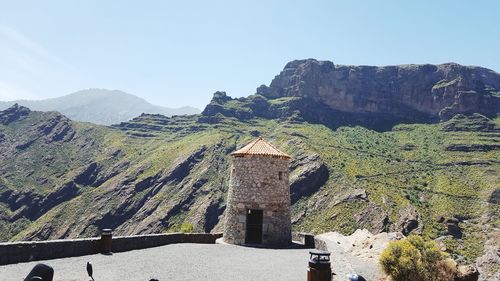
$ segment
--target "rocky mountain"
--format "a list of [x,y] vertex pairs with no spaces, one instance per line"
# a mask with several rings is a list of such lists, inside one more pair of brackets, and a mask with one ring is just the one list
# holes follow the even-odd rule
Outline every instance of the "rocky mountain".
[[203,113],[210,116],[220,113],[226,116],[248,119],[255,116],[267,118],[281,118],[295,115],[308,122],[324,124],[332,128],[347,125],[360,125],[379,130],[386,130],[397,124],[404,123],[430,123],[449,120],[456,114],[468,114],[477,113],[494,118],[500,109],[500,74],[485,68],[461,65],[453,63],[437,65],[406,65],[378,67],[374,66],[354,66],[336,65],[331,62],[309,59],[293,61],[287,64],[281,73],[274,78],[269,86],[262,85],[257,89],[256,94],[247,98],[231,99],[221,92],[216,94]]
[[73,93],[62,97],[40,100],[21,100],[6,102],[0,102],[0,110],[5,109],[15,104],[18,104],[29,108],[33,110],[44,111],[58,111],[73,120],[106,125],[116,124],[125,121],[127,121],[143,113],[160,114],[167,116],[196,114],[200,112],[198,109],[190,107],[173,108],[169,108],[153,105],[141,98],[118,90],[90,89]]
[[[484,272],[495,269],[495,250],[500,241],[500,192],[497,185],[500,180],[500,120],[482,106],[439,123],[439,110],[423,124],[392,124],[401,118],[396,112],[378,123],[367,121],[366,116],[377,117],[375,113],[341,111],[329,108],[323,100],[306,96],[272,96],[276,78],[265,93],[235,100],[219,91],[201,115],[167,117],[157,114],[143,114],[131,120],[108,127],[74,121],[56,112],[39,112],[17,105],[0,112],[0,240],[37,240],[98,235],[100,228],[113,228],[116,235],[151,233],[180,230],[182,225],[192,225],[195,231],[219,232],[224,213],[231,152],[260,135],[291,156],[292,221],[294,230],[316,233],[335,231],[348,235],[359,229],[366,229],[375,234],[388,231],[398,231],[404,234],[419,233],[436,239],[460,262],[480,261]],[[484,97],[496,98],[496,94],[483,92]],[[319,112],[336,114],[319,118]],[[345,126],[341,124],[369,124],[364,126]],[[368,125],[382,125],[373,131]],[[346,119],[359,114],[359,119]]]

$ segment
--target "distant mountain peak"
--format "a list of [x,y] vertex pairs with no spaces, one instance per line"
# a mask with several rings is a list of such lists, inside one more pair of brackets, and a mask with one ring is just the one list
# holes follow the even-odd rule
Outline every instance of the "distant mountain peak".
[[192,107],[170,108],[154,105],[139,97],[119,90],[97,89],[93,88],[79,91],[60,97],[41,100],[21,100],[9,102],[0,102],[0,110],[7,108],[16,103],[28,107],[33,110],[42,111],[57,111],[63,114],[72,120],[88,122],[105,125],[117,124],[131,119],[138,116],[143,113],[160,114],[167,116],[196,114],[201,111]]

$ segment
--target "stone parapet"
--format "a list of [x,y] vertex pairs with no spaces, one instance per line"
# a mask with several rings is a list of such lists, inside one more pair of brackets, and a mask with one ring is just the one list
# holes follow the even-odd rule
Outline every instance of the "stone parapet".
[[315,236],[312,234],[300,232],[292,232],[292,240],[301,244],[305,246],[303,247],[310,248],[315,248]]
[[[41,260],[96,254],[101,252],[101,242],[100,238],[84,238],[82,239],[69,239],[41,241],[29,241],[0,243],[0,265]],[[141,249],[179,243],[197,243],[214,244],[216,239],[221,238],[223,234],[191,233],[167,233],[163,234],[158,234],[112,237],[112,252],[122,252],[137,249]]]

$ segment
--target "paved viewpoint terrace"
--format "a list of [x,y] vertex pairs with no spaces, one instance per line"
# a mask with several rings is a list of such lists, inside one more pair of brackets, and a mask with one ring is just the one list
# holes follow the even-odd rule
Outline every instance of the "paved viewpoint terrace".
[[[95,281],[130,280],[130,281],[141,280],[147,281],[153,278],[163,281],[172,280],[210,280],[227,281],[298,280],[302,281],[306,279],[306,272],[308,257],[308,249],[264,249],[218,244],[173,244],[159,247],[118,253],[108,256],[99,254],[68,258],[39,261],[53,267],[55,271],[54,281],[70,280],[81,281],[89,280],[86,271],[86,264],[89,260],[93,265]],[[0,266],[0,281],[21,281],[38,262],[29,262]]]

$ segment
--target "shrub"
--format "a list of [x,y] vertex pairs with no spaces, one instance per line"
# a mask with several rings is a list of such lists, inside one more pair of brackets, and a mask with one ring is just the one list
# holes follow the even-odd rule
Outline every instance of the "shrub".
[[456,266],[453,260],[449,259],[447,254],[440,250],[438,246],[434,241],[425,239],[420,236],[413,235],[403,240],[390,242],[388,246],[382,253],[380,257],[380,263],[385,273],[391,277],[395,281],[410,281],[453,280],[456,270]]
[[192,233],[194,229],[193,225],[189,222],[185,222],[181,225],[180,230],[183,233]]

